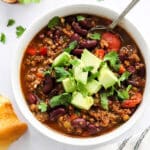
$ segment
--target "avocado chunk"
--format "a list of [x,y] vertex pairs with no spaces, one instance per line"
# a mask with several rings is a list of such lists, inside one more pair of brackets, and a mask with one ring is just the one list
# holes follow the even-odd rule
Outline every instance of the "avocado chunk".
[[83,67],[81,63],[80,65],[76,66],[73,67],[73,71],[74,75],[76,81],[83,83],[81,84],[86,84],[87,83],[88,73],[89,72],[83,72]]
[[72,78],[67,78],[62,81],[62,82],[65,92],[70,93],[75,91],[76,89],[76,84],[74,79]]
[[84,49],[81,57],[81,60],[85,66],[91,66],[94,68],[90,71],[93,73],[96,73],[98,69],[99,68],[102,61],[102,60],[97,57],[86,49]]
[[98,78],[98,79],[100,82],[104,87],[106,89],[112,86],[117,82],[118,82],[118,78],[116,76],[110,69],[107,65],[106,63],[100,70],[100,72]]
[[68,52],[64,52],[62,53],[58,56],[56,57],[52,65],[54,67],[62,66],[66,65],[69,61],[71,57],[70,54],[66,53]]
[[90,108],[94,103],[94,99],[92,97],[88,96],[84,97],[82,94],[78,92],[74,92],[72,97],[71,104],[80,109],[89,110]]
[[100,82],[94,79],[93,79],[89,81],[88,81],[85,87],[86,87],[87,91],[88,91],[89,95],[91,95],[95,94],[100,90],[101,86]]

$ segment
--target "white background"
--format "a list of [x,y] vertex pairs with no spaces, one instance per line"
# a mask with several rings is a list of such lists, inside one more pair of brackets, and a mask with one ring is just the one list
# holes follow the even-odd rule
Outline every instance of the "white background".
[[[29,129],[23,137],[22,137],[16,142],[11,146],[10,150],[52,150],[92,150],[101,150],[101,146],[87,147],[78,147],[68,146],[54,141],[45,137],[39,133],[33,128],[29,124],[24,118],[21,114],[15,102],[11,86],[11,67],[12,55],[16,52],[16,48],[20,40],[16,38],[15,29],[15,25],[22,25],[27,28],[36,18],[41,16],[41,15],[58,6],[67,4],[68,3],[97,3],[97,5],[102,5],[106,7],[112,8],[114,10],[119,13],[131,0],[106,0],[102,1],[90,0],[41,0],[41,3],[37,4],[24,5],[14,4],[11,5],[0,2],[0,33],[3,32],[7,35],[7,41],[5,45],[0,43],[0,93],[6,95],[10,98],[17,113],[20,118],[28,123]],[[141,0],[137,5],[126,17],[138,28],[150,47],[150,0]],[[131,135],[136,134],[141,131],[150,124],[150,118],[149,116],[150,112],[149,105],[144,113],[142,117],[132,129],[132,130],[116,140],[115,141],[122,142],[123,137]],[[11,18],[16,19],[16,24],[10,28],[6,27],[7,21]],[[109,150],[106,147],[105,150]]]

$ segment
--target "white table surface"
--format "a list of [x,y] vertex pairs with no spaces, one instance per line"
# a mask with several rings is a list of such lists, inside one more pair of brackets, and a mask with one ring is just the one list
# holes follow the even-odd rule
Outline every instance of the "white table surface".
[[[17,46],[20,40],[16,38],[15,29],[15,25],[22,25],[27,28],[36,18],[42,16],[40,15],[49,11],[49,10],[58,6],[67,4],[68,3],[97,3],[97,5],[102,5],[106,7],[111,8],[117,12],[121,12],[121,11],[131,0],[106,0],[102,1],[92,0],[41,0],[41,3],[37,4],[26,5],[12,4],[14,5],[6,4],[0,1],[0,33],[3,32],[7,35],[7,41],[4,45],[0,43],[0,93],[9,96],[18,115],[23,121],[25,121],[28,123],[29,127],[28,131],[16,142],[11,146],[10,150],[48,150],[52,149],[57,150],[99,150],[103,149],[102,146],[84,147],[75,147],[62,144],[54,141],[45,137],[35,130],[27,121],[20,112],[15,102],[15,99],[12,91],[11,82],[11,64],[13,52],[14,54]],[[150,13],[150,1],[146,0],[141,0],[137,6],[127,15],[127,18],[138,28],[149,45],[150,47],[150,21],[149,17]],[[130,131],[113,142],[120,141],[125,137],[135,134],[141,131],[150,124],[150,116],[149,118],[150,110],[148,106],[141,119],[137,123]],[[16,19],[16,24],[10,28],[6,27],[7,21],[11,18]],[[105,150],[109,150],[106,147]]]

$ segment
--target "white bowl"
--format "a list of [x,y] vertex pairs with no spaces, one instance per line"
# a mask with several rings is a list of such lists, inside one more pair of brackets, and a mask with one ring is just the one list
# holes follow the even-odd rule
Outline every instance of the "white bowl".
[[48,128],[37,120],[32,114],[29,109],[25,101],[22,91],[20,81],[20,68],[23,55],[25,50],[29,43],[33,38],[42,28],[46,26],[49,20],[54,16],[65,16],[78,13],[84,13],[91,14],[99,16],[103,16],[107,18],[114,19],[118,14],[111,10],[110,9],[91,4],[90,5],[86,4],[82,4],[76,5],[78,4],[74,5],[70,5],[61,7],[48,12],[37,20],[27,29],[22,38],[19,45],[18,49],[15,54],[13,63],[12,72],[12,81],[13,91],[15,95],[16,101],[20,110],[25,117],[31,124],[35,129],[39,131],[44,135],[50,138],[63,143],[75,145],[86,146],[105,143],[121,135],[129,130],[141,115],[147,104],[149,100],[148,92],[150,83],[150,71],[148,67],[149,65],[149,51],[144,39],[143,38],[137,28],[127,20],[123,19],[120,25],[129,32],[139,47],[141,51],[145,61],[147,68],[146,77],[147,75],[146,86],[142,103],[140,105],[136,111],[132,116],[129,121],[128,121],[118,128],[106,134],[100,136],[87,138],[74,138],[67,136],[55,131],[50,128]]

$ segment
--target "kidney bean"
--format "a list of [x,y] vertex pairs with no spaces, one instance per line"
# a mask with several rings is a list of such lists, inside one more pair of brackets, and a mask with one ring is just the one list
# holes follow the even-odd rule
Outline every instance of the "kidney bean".
[[72,35],[70,40],[71,42],[76,40],[78,43],[80,39],[80,36],[76,33]]
[[74,22],[73,21],[72,26],[75,31],[76,32],[81,35],[84,36],[86,36],[88,32],[87,31],[86,29],[81,28],[81,26],[79,26],[79,23]]
[[54,33],[54,40],[57,41],[58,41],[61,35],[61,32],[58,28]]
[[80,56],[82,54],[83,50],[84,49],[74,49],[72,52],[73,55]]
[[53,87],[49,84],[45,84],[43,87],[43,93],[45,94],[49,94],[52,88]]
[[65,108],[64,108],[58,107],[60,108],[56,108],[51,111],[49,115],[50,119],[50,121],[56,121],[58,118],[59,117],[62,115],[64,115],[66,112]]
[[97,134],[98,133],[98,129],[95,125],[91,124],[89,124],[87,128],[88,132],[92,135]]
[[132,74],[134,74],[136,72],[136,68],[134,66],[130,66],[126,69]]
[[76,21],[76,18],[72,16],[67,16],[66,18],[66,22],[70,24],[72,24],[72,22]]
[[53,88],[54,86],[54,82],[52,78],[51,79],[50,75],[46,75],[43,83],[43,93],[45,94],[49,94]]
[[90,29],[92,26],[92,21],[88,19],[83,20],[79,21],[79,23],[82,27],[86,29]]
[[95,40],[84,40],[80,42],[80,46],[84,48],[91,49],[89,48],[93,48],[97,45],[97,41]]
[[44,84],[49,84],[53,83],[53,80],[50,75],[46,74],[44,78]]
[[27,96],[27,100],[29,104],[36,104],[37,102],[37,98],[35,94],[31,93],[30,92]]
[[76,118],[78,119],[74,119],[71,123],[73,127],[80,128],[78,127],[85,128],[87,125],[87,121],[86,123],[85,119],[81,118]]

